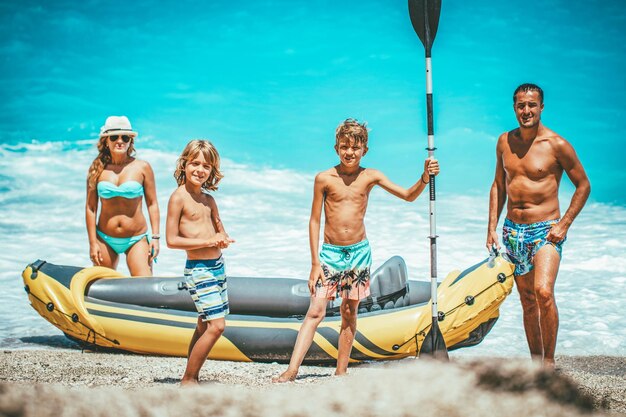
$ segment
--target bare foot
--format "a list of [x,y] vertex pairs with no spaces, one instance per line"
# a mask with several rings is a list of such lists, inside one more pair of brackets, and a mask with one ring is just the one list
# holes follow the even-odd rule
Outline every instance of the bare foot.
[[348,374],[346,369],[342,371],[336,370],[335,374],[333,375],[338,377],[345,376]]
[[293,371],[287,370],[279,376],[277,377],[273,377],[272,380],[273,383],[282,383],[291,382],[295,381],[295,380],[297,376],[297,371]]
[[181,381],[181,387],[186,386],[195,386],[199,385],[199,383],[198,379],[188,378],[183,378]]
[[543,368],[549,370],[555,370],[556,367],[554,359],[548,359],[544,358],[543,361]]

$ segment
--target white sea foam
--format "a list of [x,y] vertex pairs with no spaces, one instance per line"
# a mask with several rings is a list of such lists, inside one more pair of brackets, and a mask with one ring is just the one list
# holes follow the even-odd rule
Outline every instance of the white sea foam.
[[[89,266],[87,240],[84,223],[85,175],[96,152],[91,141],[78,143],[32,143],[9,146],[0,144],[0,285],[4,299],[0,306],[0,347],[29,348],[28,336],[56,335],[60,332],[40,317],[29,305],[19,276],[26,264],[40,258],[53,263]],[[314,173],[243,164],[225,160],[223,164],[224,177],[216,197],[224,223],[230,235],[237,240],[225,253],[229,275],[267,277],[307,277],[309,270],[308,226]],[[556,289],[561,321],[557,352],[563,354],[597,354],[626,355],[626,329],[623,306],[626,302],[626,256],[626,208],[598,203],[589,203],[570,230]],[[398,254],[406,260],[411,279],[425,279],[429,276],[428,207],[426,193],[411,204],[396,199],[377,188],[372,193],[366,224],[373,251],[374,267]],[[484,259],[487,254],[484,247],[487,216],[487,196],[451,195],[442,191],[437,200],[439,278],[456,269],[464,269]],[[502,306],[500,318],[493,330],[479,346],[459,351],[456,355],[527,355],[520,304],[515,290]],[[139,148],[138,156],[149,161],[155,171],[163,232],[168,198],[176,186],[172,173],[178,154]],[[185,257],[184,252],[167,249],[163,243],[155,271],[156,275],[180,275]],[[570,196],[564,195],[562,201],[565,207]],[[122,261],[120,270],[128,272]]]

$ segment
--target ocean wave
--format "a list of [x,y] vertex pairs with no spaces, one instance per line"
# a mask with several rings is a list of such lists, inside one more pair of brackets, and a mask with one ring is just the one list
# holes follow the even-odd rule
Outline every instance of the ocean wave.
[[[88,167],[95,156],[95,149],[84,141],[78,144],[50,142],[0,145],[0,191],[1,217],[0,286],[5,296],[0,313],[5,320],[0,325],[0,340],[18,340],[21,335],[42,336],[58,334],[57,330],[42,319],[29,307],[18,276],[26,264],[40,258],[59,264],[89,266],[87,237],[84,225],[85,178]],[[237,241],[225,253],[230,275],[268,277],[308,277],[310,265],[308,239],[308,227],[314,174],[224,160],[222,167],[225,175],[216,196],[223,221],[228,231]],[[626,207],[591,202],[576,219],[568,235],[556,289],[557,302],[561,313],[561,331],[556,352],[567,353],[626,354],[626,325],[619,313],[626,302],[626,292],[619,290],[626,280]],[[428,279],[430,273],[428,235],[428,199],[425,193],[414,204],[401,201],[376,188],[371,194],[370,205],[365,221],[373,251],[374,268],[393,255],[401,255],[406,261],[411,279]],[[454,270],[463,270],[488,256],[485,248],[488,196],[444,194],[438,195],[437,208],[439,279]],[[494,352],[515,355],[526,355],[526,346],[518,297],[513,293],[502,307],[500,320],[482,344],[469,350],[473,355]],[[148,160],[154,169],[161,212],[161,227],[164,231],[167,201],[176,184],[172,175],[178,154],[152,149],[140,149],[138,157]],[[156,275],[181,275],[185,252],[168,249],[164,244],[155,269]],[[565,195],[561,202],[566,205],[571,196]],[[119,270],[128,272],[123,260]],[[590,337],[603,343],[589,343]]]

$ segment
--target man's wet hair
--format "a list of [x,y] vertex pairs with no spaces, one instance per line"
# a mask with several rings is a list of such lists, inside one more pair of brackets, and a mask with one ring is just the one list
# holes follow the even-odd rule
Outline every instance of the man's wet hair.
[[543,91],[538,85],[530,83],[524,83],[517,87],[515,91],[514,90],[513,98],[514,104],[516,101],[516,96],[519,92],[523,92],[536,91],[539,95],[539,97],[542,104],[543,102],[543,95],[544,97]]

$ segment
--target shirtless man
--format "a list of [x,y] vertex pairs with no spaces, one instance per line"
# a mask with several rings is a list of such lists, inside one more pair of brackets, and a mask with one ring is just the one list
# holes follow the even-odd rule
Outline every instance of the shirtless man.
[[[364,223],[369,194],[376,184],[396,197],[412,202],[422,193],[429,181],[429,174],[439,174],[439,165],[435,159],[427,159],[424,164],[424,171],[418,181],[407,190],[389,181],[382,172],[360,166],[361,159],[367,152],[368,133],[366,125],[349,118],[337,127],[335,148],[340,160],[340,164],[318,174],[315,179],[313,200],[309,226],[309,233],[312,264],[308,285],[311,293],[310,305],[297,337],[288,369],[278,377],[273,378],[273,382],[286,382],[295,380],[300,366],[311,345],[317,328],[325,316],[327,303],[338,295],[342,296],[342,303],[340,308],[342,320],[339,341],[336,375],[346,374],[356,330],[357,312],[359,301],[369,296],[371,254]],[[324,241],[319,253],[319,238],[322,207],[325,215]]]
[[[544,106],[542,89],[535,84],[522,84],[513,92],[514,108],[519,127],[500,136],[497,143],[495,178],[490,192],[489,219],[486,246],[490,251],[493,246],[499,247],[496,229],[505,201],[507,202],[507,212],[503,230],[503,241],[510,258],[515,265],[515,279],[522,303],[524,326],[531,355],[534,359],[543,361],[544,366],[553,367],[559,320],[554,295],[554,286],[560,264],[562,248],[568,229],[583,207],[590,193],[590,184],[585,172],[572,146],[564,139],[541,123],[541,116]],[[564,171],[576,188],[566,213],[561,216],[557,191]]]

